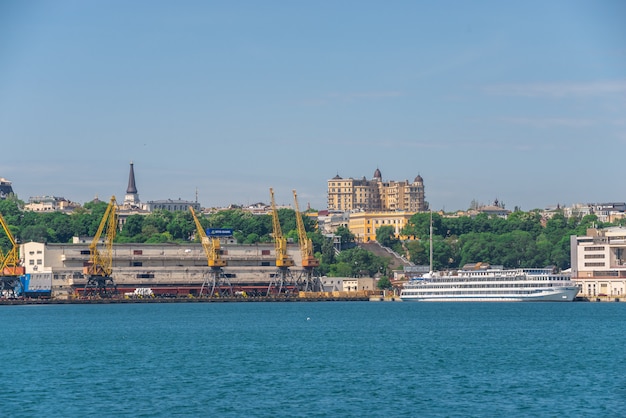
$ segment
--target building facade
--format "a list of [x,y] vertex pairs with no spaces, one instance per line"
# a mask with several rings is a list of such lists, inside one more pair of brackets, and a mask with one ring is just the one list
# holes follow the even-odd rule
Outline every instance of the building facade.
[[328,181],[327,195],[328,199],[327,206],[329,211],[396,211],[419,212],[428,211],[428,204],[425,200],[425,191],[422,177],[418,175],[412,183],[407,180],[401,181],[383,181],[381,171],[377,168],[372,179],[368,181],[365,177],[361,179],[343,178],[338,175]]
[[12,182],[2,177],[0,177],[0,199],[6,199],[10,194],[14,193],[12,187]]
[[[170,286],[201,286],[207,275],[207,257],[202,245],[197,243],[167,243],[161,244],[130,243],[113,245],[113,253],[112,276],[118,286],[131,289],[138,288]],[[69,296],[78,288],[86,286],[86,279],[82,271],[90,259],[88,239],[77,239],[77,244],[67,244],[28,242],[20,245],[20,255],[27,274],[47,274],[50,279],[52,296],[57,297]],[[276,271],[276,256],[274,244],[270,243],[246,245],[233,243],[229,238],[223,238],[221,249],[221,255],[229,264],[223,269],[233,285],[260,282],[268,282]],[[301,252],[296,244],[288,244],[287,249],[289,255],[297,266],[302,266]],[[296,278],[301,272],[301,267],[293,267],[292,272]]]
[[571,236],[571,261],[572,277],[578,284],[580,288],[579,297],[624,297],[626,290],[626,227],[611,227],[604,229],[588,229],[586,236]]
[[55,211],[70,213],[80,206],[79,204],[70,201],[62,197],[50,196],[29,197],[29,203],[24,206],[24,210],[36,212],[57,212]]
[[400,236],[402,230],[406,225],[414,213],[410,212],[398,212],[362,212],[350,213],[348,228],[355,236],[356,241],[361,242],[365,242],[376,241],[376,234],[378,229],[383,226],[392,226],[396,237]]

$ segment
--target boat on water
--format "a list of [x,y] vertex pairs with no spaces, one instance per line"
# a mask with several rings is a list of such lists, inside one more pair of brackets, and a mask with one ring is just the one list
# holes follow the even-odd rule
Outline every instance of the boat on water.
[[470,301],[476,302],[499,301],[504,302],[547,301],[572,302],[580,289],[571,279],[571,275],[564,273],[557,273],[551,268],[529,268],[507,269],[487,265],[480,263],[473,268],[466,268],[451,272],[437,272],[425,274],[423,277],[415,278],[406,283],[401,291],[400,298],[405,301],[461,302]]

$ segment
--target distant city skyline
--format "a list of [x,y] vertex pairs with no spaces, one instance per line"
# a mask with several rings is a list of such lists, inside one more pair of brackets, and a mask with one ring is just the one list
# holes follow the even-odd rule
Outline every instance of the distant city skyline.
[[426,199],[433,210],[466,210],[473,200],[487,205],[497,199],[508,207],[525,210],[578,203],[624,201],[626,192],[619,169],[626,154],[626,30],[626,2],[569,0],[512,2],[419,2],[400,0],[393,5],[368,2],[193,2],[187,3],[135,1],[79,2],[74,1],[34,2],[7,0],[0,3],[0,104],[0,176],[9,179],[20,199],[43,195],[58,195],[79,203],[125,195],[129,161],[135,162],[138,193],[142,201],[165,199],[197,200],[206,207],[269,202],[269,187],[274,188],[277,204],[291,204],[291,190],[296,188],[301,207],[327,208],[327,181],[335,176],[369,179],[377,167],[385,180],[408,181],[420,174],[424,180]]
[[[70,198],[65,194],[47,194],[33,195],[26,197],[21,196],[18,191],[13,190],[20,200],[27,202],[32,198],[45,197],[54,197],[63,198],[75,203],[83,204],[97,199],[107,201],[111,196],[115,196],[119,204],[125,203],[129,196],[128,191],[131,190],[131,195],[140,200],[129,202],[130,203],[144,205],[150,202],[155,202],[171,200],[174,201],[180,200],[194,202],[196,201],[197,193],[192,197],[171,197],[163,196],[155,198],[142,199],[140,195],[140,188],[136,184],[136,176],[134,168],[134,162],[130,162],[127,169],[126,182],[127,185],[123,193],[116,193],[106,196],[95,195],[91,198],[81,201]],[[534,209],[547,209],[557,207],[571,207],[578,204],[604,204],[620,202],[624,202],[624,199],[620,200],[614,200],[594,201],[589,200],[564,204],[559,203],[542,207],[535,207],[526,209],[520,208],[526,211]],[[484,201],[475,200],[468,203],[467,207],[447,211],[450,212],[463,211],[469,209],[472,204],[477,203],[479,206],[486,207],[497,205],[511,211],[515,207],[510,207],[496,197],[492,200]],[[226,207],[230,205],[234,205],[251,206],[260,203],[270,205],[270,200],[268,196],[268,199],[263,199],[252,202],[233,201],[227,204],[219,205],[205,205],[198,197],[197,201],[201,207]],[[286,199],[284,202],[276,200],[279,207],[293,207],[293,200]],[[300,209],[305,210],[310,203],[302,203],[299,197]],[[327,207],[316,207],[311,205],[311,208],[319,210],[327,209]],[[396,179],[383,179],[386,181],[399,181]],[[133,181],[131,183],[130,173],[132,172]],[[10,179],[2,178],[5,180],[12,182]],[[436,211],[445,209],[437,209],[431,208]],[[365,177],[370,181],[371,177]],[[289,197],[293,198],[293,194]]]

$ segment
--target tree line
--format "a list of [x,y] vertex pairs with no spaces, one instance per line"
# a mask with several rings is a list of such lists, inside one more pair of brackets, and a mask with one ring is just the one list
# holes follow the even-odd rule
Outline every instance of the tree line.
[[[437,213],[432,213],[433,266],[434,270],[457,268],[469,263],[483,262],[508,267],[540,267],[552,265],[562,269],[570,268],[570,235],[585,235],[587,228],[609,226],[600,224],[595,215],[567,218],[559,211],[546,221],[538,211],[524,212],[515,210],[507,219],[481,214],[475,217],[445,217]],[[22,211],[23,203],[14,198],[0,201],[0,211],[18,242],[69,243],[74,236],[91,237],[95,235],[107,206],[107,202],[89,202],[71,214],[57,212],[41,213]],[[323,235],[318,229],[315,219],[303,215],[305,228],[313,243],[316,257],[320,260],[319,274],[338,277],[389,276],[389,259],[381,257],[354,245],[355,237],[347,228],[341,227],[336,231],[342,251],[337,252],[333,240]],[[129,215],[115,239],[117,243],[143,243],[188,242],[192,239],[198,240],[194,221],[190,211],[176,211],[158,210],[146,215]],[[273,241],[272,215],[254,215],[241,209],[230,209],[198,217],[203,228],[232,228],[236,241],[244,244],[269,243]],[[395,236],[393,226],[382,226],[377,231],[377,242],[405,256],[418,265],[428,265],[430,250],[430,213],[417,213],[411,217],[401,235],[410,238],[402,240]],[[281,207],[278,212],[282,230],[288,241],[298,243],[295,211]],[[5,235],[0,235],[0,248],[6,252],[10,244]]]
[[[566,218],[562,211],[556,211],[548,220],[538,211],[524,212],[516,209],[506,219],[482,213],[476,216],[444,217],[437,213],[432,213],[433,270],[452,269],[461,267],[467,264],[483,262],[508,268],[553,266],[563,270],[571,267],[570,240],[571,235],[585,236],[588,228],[625,225],[624,218],[612,224],[599,222],[596,215],[574,216]],[[392,226],[384,226],[377,230],[377,241],[382,245],[392,248],[397,252],[406,254],[413,263],[420,265],[429,265],[431,216],[428,212],[413,215],[401,233],[411,238],[403,241],[394,236]]]

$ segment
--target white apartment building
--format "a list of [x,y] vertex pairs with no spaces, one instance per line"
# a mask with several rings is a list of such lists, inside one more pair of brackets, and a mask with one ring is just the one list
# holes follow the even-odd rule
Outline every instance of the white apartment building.
[[577,296],[588,297],[618,297],[623,298],[626,293],[626,227],[612,227],[604,229],[588,229],[586,236],[571,236],[571,261],[572,277],[578,284],[581,290]]

